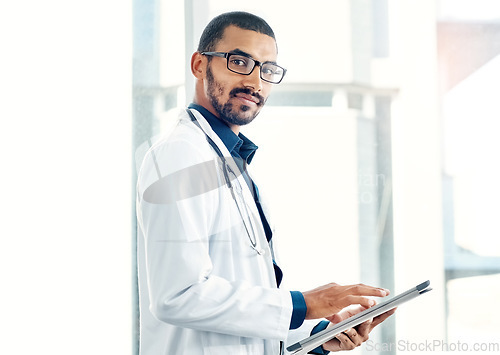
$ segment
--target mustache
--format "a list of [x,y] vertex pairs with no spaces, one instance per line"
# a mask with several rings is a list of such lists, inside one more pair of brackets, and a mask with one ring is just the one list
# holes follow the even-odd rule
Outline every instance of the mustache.
[[237,94],[242,93],[248,95],[250,95],[258,99],[259,100],[257,105],[260,106],[264,105],[266,101],[266,99],[258,93],[254,92],[251,90],[247,88],[235,88],[231,90],[229,94],[230,97],[236,97]]

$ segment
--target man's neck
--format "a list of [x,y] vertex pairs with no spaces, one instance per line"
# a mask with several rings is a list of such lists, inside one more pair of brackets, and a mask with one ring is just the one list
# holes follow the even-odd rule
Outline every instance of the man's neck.
[[213,107],[212,105],[203,103],[198,101],[196,97],[193,99],[193,103],[203,107],[204,108],[211,113],[225,124],[237,135],[239,135],[240,131],[240,126],[235,124],[228,123],[228,122],[220,118],[220,116]]

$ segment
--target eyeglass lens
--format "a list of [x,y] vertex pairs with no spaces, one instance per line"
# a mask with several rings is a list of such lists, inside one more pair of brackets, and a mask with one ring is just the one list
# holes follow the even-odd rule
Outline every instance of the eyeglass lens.
[[[235,54],[231,54],[228,58],[228,69],[237,73],[247,75],[251,73],[254,68],[256,64],[254,60],[245,56]],[[260,68],[260,75],[262,79],[270,82],[275,83],[280,82],[284,74],[283,68],[271,63],[263,63]]]

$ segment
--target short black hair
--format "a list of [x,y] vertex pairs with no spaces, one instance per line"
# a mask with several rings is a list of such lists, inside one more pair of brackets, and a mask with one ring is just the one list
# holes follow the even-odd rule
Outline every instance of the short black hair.
[[225,30],[228,26],[233,25],[241,29],[250,30],[267,35],[276,40],[273,30],[265,20],[260,17],[250,13],[241,11],[237,11],[233,12],[228,12],[217,16],[211,20],[205,28],[200,38],[198,48],[198,52],[203,52],[214,51],[217,44],[222,38]]

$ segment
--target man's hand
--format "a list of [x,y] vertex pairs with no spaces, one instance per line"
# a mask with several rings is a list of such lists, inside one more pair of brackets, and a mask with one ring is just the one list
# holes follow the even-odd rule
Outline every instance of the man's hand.
[[314,319],[331,317],[345,308],[354,304],[358,304],[363,307],[368,308],[375,305],[375,301],[364,296],[371,296],[384,297],[389,295],[389,291],[382,288],[378,288],[361,284],[355,285],[342,286],[335,283],[331,283],[303,293],[307,308],[306,319]]
[[[353,328],[349,329],[342,333],[341,333],[331,340],[323,344],[323,348],[328,351],[333,351],[351,350],[359,346],[369,338],[369,334],[374,328],[376,326],[381,323],[395,312],[397,308],[394,308],[372,319],[368,320]],[[366,309],[367,308],[361,306],[356,309],[345,310],[330,317],[328,319],[331,323],[329,327],[346,319]]]

